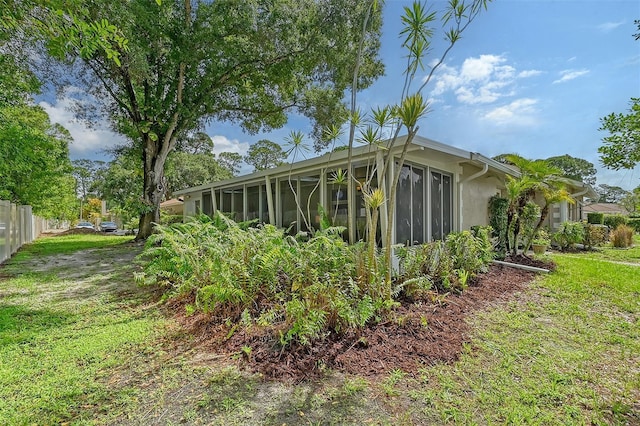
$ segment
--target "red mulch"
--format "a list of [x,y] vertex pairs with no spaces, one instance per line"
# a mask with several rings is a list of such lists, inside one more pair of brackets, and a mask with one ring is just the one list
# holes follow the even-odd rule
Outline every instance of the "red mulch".
[[533,258],[528,257],[520,254],[515,257],[509,257],[504,260],[507,262],[516,263],[522,265],[531,266],[546,269],[552,271],[556,270],[556,264],[551,260],[545,260]]
[[[195,338],[195,344],[205,350],[218,353],[239,354],[238,361],[249,370],[262,373],[265,377],[298,381],[322,375],[323,369],[327,368],[361,376],[379,376],[393,369],[401,369],[407,372],[415,372],[421,366],[458,360],[464,342],[469,342],[469,326],[465,320],[468,315],[494,302],[507,299],[533,279],[534,273],[513,268],[493,265],[488,273],[480,275],[461,295],[450,294],[441,302],[436,301],[404,302],[379,324],[374,324],[356,332],[341,334],[332,333],[324,339],[309,346],[294,345],[283,350],[278,344],[277,331],[257,327],[230,333],[230,328],[202,314],[184,317],[184,302],[176,301],[169,306],[178,313],[183,324]],[[251,347],[250,355],[243,354],[242,347]]]

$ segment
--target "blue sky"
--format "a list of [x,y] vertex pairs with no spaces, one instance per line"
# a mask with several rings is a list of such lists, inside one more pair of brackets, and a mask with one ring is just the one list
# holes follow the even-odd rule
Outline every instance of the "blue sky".
[[[431,100],[432,112],[420,122],[420,135],[489,156],[513,151],[527,158],[543,158],[565,154],[589,160],[598,167],[598,182],[630,189],[640,185],[640,170],[615,172],[600,167],[597,150],[605,133],[598,131],[600,118],[612,112],[626,112],[631,97],[640,97],[640,42],[631,37],[637,30],[632,21],[640,18],[640,2],[633,0],[614,1],[574,0],[541,1],[497,0],[471,25],[424,92]],[[357,96],[362,110],[398,102],[402,83],[404,60],[398,36],[403,9],[410,1],[387,0],[384,7],[384,25],[381,54],[387,73],[371,87]],[[293,115],[285,127],[268,134],[246,135],[234,123],[213,123],[206,129],[216,145],[216,151],[246,152],[250,144],[265,138],[281,143],[292,130],[309,130],[309,123]],[[54,121],[60,122],[70,129],[75,140],[71,149],[73,158],[99,158],[101,148],[118,140],[106,130],[86,130],[81,124],[71,122],[71,115],[65,108],[67,101],[62,99],[53,105],[44,104]],[[443,48],[441,33],[436,33],[433,51],[427,62],[440,56]],[[434,2],[432,7],[439,11],[446,3]]]

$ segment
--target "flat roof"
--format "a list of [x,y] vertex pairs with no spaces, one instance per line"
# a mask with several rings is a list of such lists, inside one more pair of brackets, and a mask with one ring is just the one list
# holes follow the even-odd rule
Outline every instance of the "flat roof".
[[[318,166],[327,167],[346,161],[348,157],[348,149],[336,150],[316,157],[282,165],[274,168],[255,172],[180,190],[173,192],[175,196],[217,187],[241,184],[262,180],[267,176],[280,176],[292,173],[298,174],[308,170],[315,170]],[[518,170],[480,154],[465,150],[430,139],[416,135],[412,141],[412,145],[457,157],[461,161],[474,162],[487,165],[493,169],[505,174],[516,176],[520,174]],[[376,149],[368,145],[353,147],[352,157],[355,162],[376,155]],[[402,135],[397,138],[393,147],[388,149],[399,150],[404,144],[408,135]],[[380,145],[385,146],[389,138]]]

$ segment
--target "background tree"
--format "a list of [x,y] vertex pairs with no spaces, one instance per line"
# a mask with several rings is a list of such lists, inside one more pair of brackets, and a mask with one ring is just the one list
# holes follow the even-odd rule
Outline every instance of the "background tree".
[[511,165],[515,165],[509,160],[509,156],[518,155],[514,153],[503,153],[505,154],[500,154],[493,157],[492,158],[492,159],[501,163],[504,164]]
[[601,155],[601,161],[605,167],[616,170],[623,169],[633,169],[640,161],[640,98],[631,98],[631,106],[627,115],[620,113],[613,113],[605,117],[601,118],[601,127],[599,130],[607,131],[611,134],[603,138],[603,145],[598,150]]
[[263,139],[250,146],[246,156],[243,157],[244,162],[254,167],[254,171],[263,170],[283,165],[287,157],[286,153],[279,144],[266,139]]
[[567,154],[560,156],[550,157],[545,160],[548,164],[561,170],[563,176],[567,178],[586,183],[594,186],[596,182],[596,175],[597,171],[592,162],[582,159],[573,157]]
[[625,209],[631,213],[635,213],[640,211],[640,186],[634,189],[634,190],[630,192],[622,199],[620,203]]
[[624,198],[630,194],[628,191],[618,186],[613,186],[605,184],[601,184],[593,189],[601,196],[596,202],[605,203],[620,203]]
[[[179,135],[199,128],[208,120],[226,120],[236,122],[249,132],[280,127],[286,123],[286,112],[295,111],[313,119],[317,129],[335,120],[344,110],[341,97],[350,81],[351,59],[355,53],[354,39],[358,35],[362,4],[358,0],[302,1],[274,1],[268,7],[258,7],[257,3],[226,0],[211,2],[172,1],[152,2],[141,0],[123,3],[100,0],[93,0],[71,4],[74,13],[62,16],[60,34],[72,37],[65,43],[47,43],[50,53],[74,63],[75,75],[61,84],[80,84],[97,101],[119,131],[130,137],[141,162],[143,173],[143,204],[140,218],[138,238],[146,238],[152,232],[152,223],[159,221],[159,204],[164,193],[164,166],[170,152],[174,150]],[[368,54],[363,62],[359,88],[365,88],[384,71],[378,55],[380,24],[367,31]],[[113,37],[100,39],[101,44],[88,37],[89,45],[83,44],[86,28],[77,24],[71,16],[87,16],[89,22],[118,22],[117,28],[107,25],[106,31]],[[122,40],[128,41],[123,48],[117,48]]]
[[86,159],[72,160],[73,172],[73,176],[75,177],[77,185],[77,192],[79,197],[86,201],[89,195],[96,195],[96,181],[99,177],[100,171],[106,167],[106,163],[103,161],[97,161]]
[[240,170],[240,166],[242,162],[242,158],[241,154],[236,153],[232,152],[223,152],[218,155],[217,160],[219,165],[223,168],[227,170],[232,177],[238,174]]
[[120,212],[121,218],[125,224],[133,218],[145,207],[142,196],[142,186],[143,178],[137,154],[134,150],[119,148],[114,150],[115,159],[98,172],[98,178],[95,183],[95,189],[100,198],[106,200],[108,209],[111,210],[115,209]]
[[178,139],[176,145],[176,150],[179,151],[191,154],[210,154],[213,152],[214,144],[210,136],[203,132],[200,131],[189,133]]
[[58,125],[52,125],[47,114],[41,107],[22,103],[0,107],[0,199],[5,199],[17,204],[27,204],[32,206],[34,213],[49,218],[70,219],[75,211],[75,189],[74,180],[71,174],[72,167],[69,159],[68,146],[71,138],[67,130]]
[[165,176],[168,189],[164,197],[168,199],[173,197],[173,192],[190,187],[196,186],[229,178],[233,176],[232,172],[225,166],[221,165],[212,153],[200,153],[174,152],[168,157]]

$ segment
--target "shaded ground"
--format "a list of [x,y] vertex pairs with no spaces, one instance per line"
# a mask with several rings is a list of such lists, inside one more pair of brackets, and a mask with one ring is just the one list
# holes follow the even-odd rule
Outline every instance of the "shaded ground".
[[[180,318],[181,322],[196,338],[196,345],[209,351],[240,354],[239,361],[241,365],[270,378],[286,379],[298,381],[319,376],[328,369],[354,375],[369,377],[381,376],[396,368],[411,373],[426,365],[455,361],[462,351],[464,344],[470,341],[467,316],[489,304],[506,299],[535,277],[533,273],[509,267],[493,266],[488,273],[482,275],[460,295],[450,294],[445,296],[434,294],[431,300],[413,303],[405,302],[382,322],[359,331],[339,335],[333,334],[309,347],[297,345],[288,350],[282,351],[272,330],[257,327],[232,333],[228,326],[213,322],[203,314]],[[546,267],[550,265],[530,260],[537,266]],[[179,312],[183,312],[183,306],[174,306]]]

